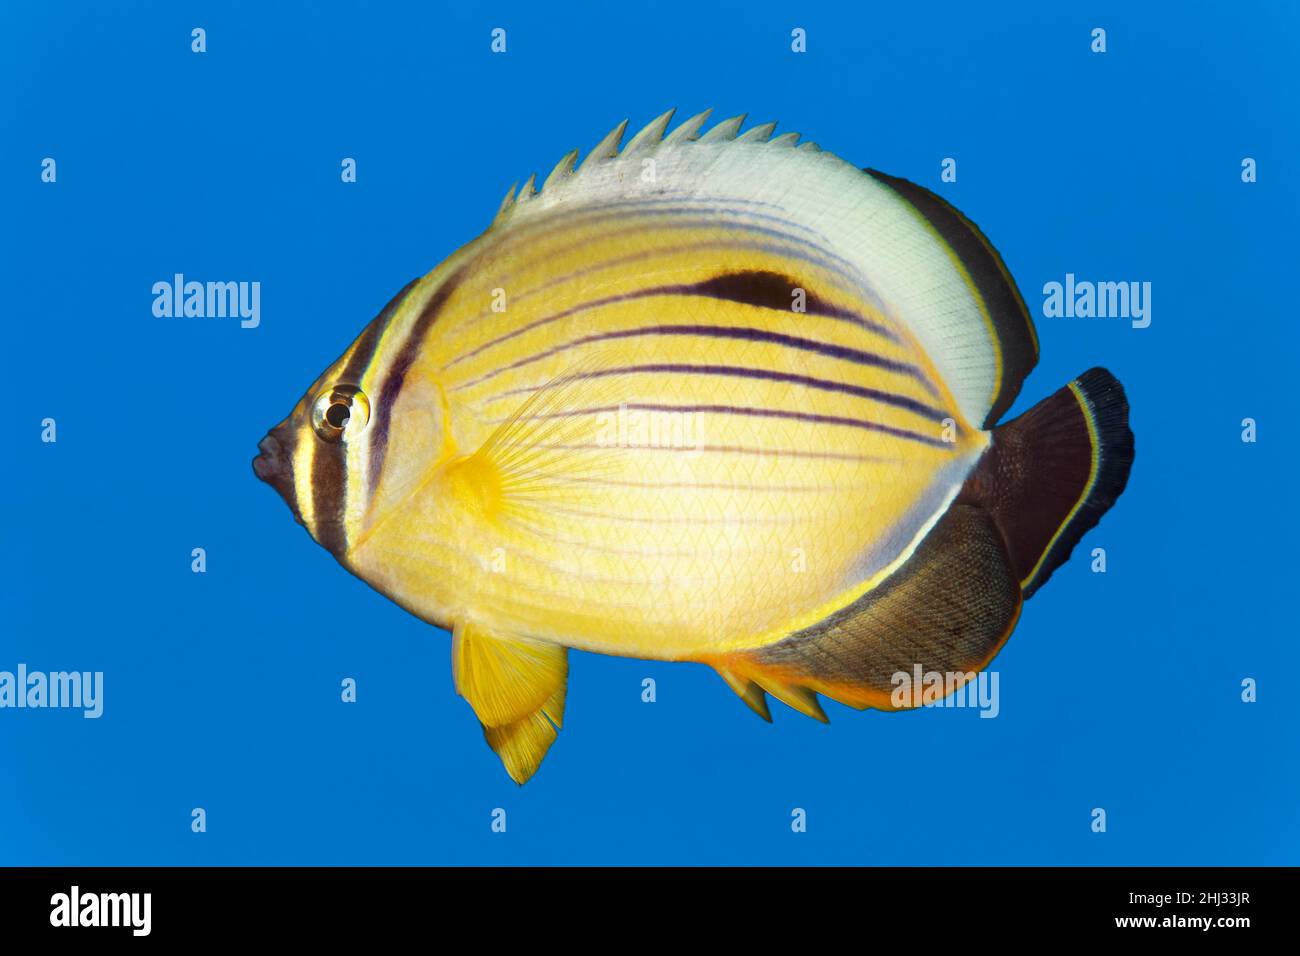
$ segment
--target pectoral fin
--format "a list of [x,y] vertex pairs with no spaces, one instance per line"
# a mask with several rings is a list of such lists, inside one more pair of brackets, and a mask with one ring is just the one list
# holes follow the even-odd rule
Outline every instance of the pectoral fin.
[[502,761],[510,777],[522,785],[535,773],[562,724],[567,678],[567,649],[561,646],[512,637],[499,637],[472,623],[458,626],[453,634],[453,671],[457,692],[469,702],[484,728],[486,740]]
[[613,362],[609,357],[598,353],[572,365],[569,369],[534,390],[512,408],[491,403],[481,412],[497,427],[477,450],[448,465],[449,485],[461,501],[487,522],[510,521],[528,526],[548,524],[552,509],[582,507],[591,500],[591,480],[612,477],[624,464],[625,449],[618,447],[607,434],[620,403],[627,400],[617,378],[602,374]]

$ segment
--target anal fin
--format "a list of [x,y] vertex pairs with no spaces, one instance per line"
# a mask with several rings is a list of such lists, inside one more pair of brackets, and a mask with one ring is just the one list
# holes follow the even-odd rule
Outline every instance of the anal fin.
[[513,637],[500,637],[473,623],[458,625],[453,636],[453,672],[457,692],[469,702],[483,727],[486,740],[502,761],[509,776],[521,785],[535,773],[562,725],[567,681],[567,649],[562,646]]
[[896,675],[935,672],[973,676],[995,656],[1015,625],[1023,601],[1018,578],[1010,563],[1005,544],[990,514],[975,505],[954,504],[899,569],[875,588],[817,624],[756,650],[728,654],[706,663],[732,675],[729,681],[752,681],[812,717],[820,713],[815,693],[857,708],[900,709],[893,696]]
[[728,685],[756,714],[766,721],[771,722],[771,717],[764,691],[756,682],[748,678],[739,676],[724,666],[715,665],[717,671]]
[[779,680],[772,675],[756,669],[753,679],[765,691],[797,711],[823,723],[829,722],[814,692],[804,686]]
[[735,661],[743,670],[743,675],[718,662],[712,665],[731,688],[755,713],[768,722],[772,720],[765,695],[770,694],[804,715],[825,723],[829,722],[814,692],[803,686],[786,682],[762,668],[753,666],[750,661]]

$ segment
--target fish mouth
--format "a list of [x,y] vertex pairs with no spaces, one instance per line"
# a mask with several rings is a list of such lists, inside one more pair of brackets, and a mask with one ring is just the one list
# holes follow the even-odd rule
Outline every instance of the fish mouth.
[[278,426],[258,443],[259,453],[252,461],[253,471],[257,477],[273,487],[293,509],[295,497],[291,454],[286,442],[276,435],[281,430]]

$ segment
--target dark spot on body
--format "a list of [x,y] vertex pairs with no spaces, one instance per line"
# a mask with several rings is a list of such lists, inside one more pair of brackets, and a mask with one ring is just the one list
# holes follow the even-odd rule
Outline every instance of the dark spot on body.
[[804,290],[803,312],[818,315],[847,317],[853,314],[824,301],[813,293],[806,284],[795,278],[768,271],[755,270],[722,274],[697,284],[691,288],[697,294],[728,300],[763,308],[792,311],[796,290]]

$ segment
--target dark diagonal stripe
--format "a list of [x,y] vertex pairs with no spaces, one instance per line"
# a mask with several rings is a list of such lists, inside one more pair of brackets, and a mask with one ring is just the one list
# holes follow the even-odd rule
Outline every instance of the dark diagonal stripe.
[[[827,241],[824,235],[786,216],[758,213],[751,210],[728,208],[727,201],[710,202],[694,205],[680,204],[658,209],[637,208],[642,203],[632,202],[626,211],[608,211],[621,204],[607,204],[581,208],[565,214],[551,214],[536,221],[508,229],[500,235],[498,251],[504,253],[525,240],[531,245],[540,247],[540,240],[568,231],[589,230],[606,222],[628,223],[629,228],[600,236],[602,241],[618,236],[640,231],[645,227],[635,221],[635,217],[680,217],[665,226],[671,229],[737,229],[807,245],[819,254],[821,265],[857,284],[864,282],[856,265],[815,240]],[[762,220],[804,233],[800,235],[751,222],[727,220],[726,216]],[[522,260],[518,267],[526,270],[537,264],[538,258]],[[548,259],[564,255],[567,249],[558,252],[544,252]],[[570,248],[579,248],[593,241],[589,236]],[[694,214],[697,218],[684,218]]]
[[[722,216],[745,217],[795,229],[812,238],[827,240],[824,234],[785,215],[742,207],[756,205],[739,199],[693,200],[684,197],[654,201],[636,200],[599,204],[577,210],[565,217],[555,217],[550,223],[540,223],[543,227],[540,231],[544,235],[565,229],[581,228],[611,220],[625,219],[629,216],[664,217],[693,214],[705,214]],[[758,208],[781,210],[781,206],[765,203],[757,203]]]
[[622,410],[673,413],[704,414],[719,414],[792,420],[817,424],[839,425],[867,430],[950,450],[955,449],[955,444],[910,430],[865,420],[835,415],[758,407],[715,404],[673,405],[650,403],[627,403],[622,405],[593,407],[524,416],[531,419],[543,419],[564,418],[618,412]]
[[[826,300],[799,280],[766,270],[744,270],[724,273],[697,283],[661,287],[663,294],[706,297],[797,315],[809,314],[843,321],[895,342],[899,340],[896,333],[883,325],[852,310],[838,306]],[[803,312],[795,312],[793,306],[795,289],[804,291]]]
[[578,346],[604,341],[643,336],[699,336],[774,344],[910,376],[920,383],[933,395],[938,396],[935,388],[915,365],[886,358],[877,354],[849,347],[748,327],[700,325],[657,325],[588,335],[542,351],[491,371],[455,387],[453,392],[472,387],[506,372],[528,365]]
[[376,318],[369,323],[358,340],[355,348],[334,384],[344,384],[359,387],[365,371],[373,359],[376,350],[384,332],[396,311],[415,285],[420,281],[421,277],[417,277],[409,282],[389,301]]
[[[746,456],[816,460],[826,460],[896,464],[903,464],[897,457],[837,452],[818,452],[798,449],[767,448],[733,445],[703,445],[693,447],[682,445],[624,444],[616,446],[616,450],[629,450],[692,454],[704,453],[741,455]],[[532,447],[550,450],[593,450],[610,451],[610,445],[598,443],[543,443]]]
[[[600,298],[572,306],[502,334],[458,356],[444,366],[444,370],[468,360],[491,348],[531,331],[579,313],[617,303],[659,296],[691,296],[725,300],[797,315],[810,314],[842,321],[895,342],[899,341],[897,333],[883,324],[849,309],[838,306],[817,295],[806,283],[765,270],[743,270],[724,273],[696,283],[668,284]],[[804,312],[794,312],[793,293],[796,288],[804,290]],[[774,254],[797,257],[793,251],[774,250]]]
[[[935,407],[909,397],[849,383],[768,369],[710,364],[697,365],[681,363],[649,363],[587,372],[574,377],[584,379],[631,374],[695,374],[757,379],[799,385],[819,390],[852,395],[907,410],[932,420],[941,421],[952,416]],[[484,404],[512,396],[535,392],[544,386],[507,390],[484,400]]]
[[[555,287],[597,274],[665,256],[664,249],[650,249],[605,260],[569,273],[557,276],[512,296],[513,303],[532,298]],[[812,256],[802,254],[796,250],[760,242],[734,241],[710,241],[679,246],[670,251],[676,254],[747,251],[790,258],[816,265],[825,266]],[[562,314],[537,320],[527,326],[496,338],[454,358],[444,367],[444,371],[478,354],[499,342],[571,314],[573,310],[567,310]],[[860,294],[860,283],[833,271],[832,275],[839,276],[843,283],[829,282],[844,293],[849,296]],[[468,323],[490,319],[494,314],[489,307],[468,318]],[[589,303],[577,308],[591,308],[593,304]],[[889,335],[896,337],[897,333],[890,330]]]
[[382,384],[375,413],[375,422],[369,445],[369,479],[372,487],[378,487],[388,444],[393,406],[403,386],[405,378],[420,351],[428,331],[461,281],[466,267],[462,266],[445,280],[429,300],[413,323]]
[[[318,542],[330,552],[341,556],[347,548],[345,519],[348,492],[346,450],[344,444],[332,444],[316,437],[310,463],[314,529]],[[418,281],[418,277],[406,284],[387,304],[377,317],[369,323],[357,341],[337,378],[327,384],[331,386],[343,384],[359,387],[365,370],[372,360],[384,330],[402,302]]]
[[315,535],[318,542],[333,554],[341,555],[346,549],[344,518],[346,503],[346,468],[344,447],[340,444],[333,444],[317,439],[312,446],[310,472],[313,506],[313,520]]

